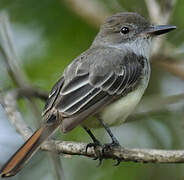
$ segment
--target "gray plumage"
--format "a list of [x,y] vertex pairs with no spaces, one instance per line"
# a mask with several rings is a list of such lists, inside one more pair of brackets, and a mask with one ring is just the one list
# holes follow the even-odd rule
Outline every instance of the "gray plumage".
[[[46,122],[52,114],[58,114],[61,120],[62,132],[68,132],[80,124],[90,127],[99,127],[99,123],[93,119],[94,120],[85,120],[92,115],[100,117],[106,124],[110,125],[121,124],[131,112],[140,100],[148,84],[150,73],[149,57],[151,44],[151,39],[154,35],[158,35],[176,28],[172,26],[154,26],[148,22],[145,18],[135,13],[118,13],[108,18],[101,27],[99,32],[93,42],[90,48],[74,60],[65,70],[62,77],[56,84],[52,90],[47,101],[44,109],[43,116]],[[123,27],[126,32],[122,31]]]
[[[148,70],[147,53],[138,46],[142,41],[146,41],[145,43],[148,47],[150,43],[150,39],[146,37],[144,38],[138,36],[140,33],[150,26],[150,24],[146,19],[135,13],[119,13],[107,19],[101,28],[91,47],[74,60],[65,70],[61,78],[53,88],[46,103],[43,114],[45,122],[51,114],[55,113],[55,114],[59,113],[62,120],[63,131],[66,132],[74,128],[90,115],[98,113],[107,105],[126,95],[137,88],[140,83],[141,78],[145,75],[145,63]],[[139,49],[142,53],[138,54],[133,50],[127,46],[127,41],[129,44],[130,39],[136,49]],[[127,34],[122,34],[120,33],[122,26],[127,26],[131,31]],[[133,40],[137,37],[137,41]],[[150,76],[148,72],[146,76]]]
[[[71,129],[78,125],[85,118],[91,114],[99,112],[104,106],[125,95],[129,92],[134,90],[139,83],[143,74],[144,65],[146,60],[143,56],[138,56],[132,52],[127,53],[119,49],[114,48],[96,47],[92,47],[73,61],[65,70],[63,76],[56,84],[50,94],[45,107],[45,112],[47,112],[53,107],[59,111],[62,115],[65,122],[69,118],[76,117],[80,118],[80,121],[71,123],[70,126]],[[91,111],[86,112],[87,108],[94,106]]]

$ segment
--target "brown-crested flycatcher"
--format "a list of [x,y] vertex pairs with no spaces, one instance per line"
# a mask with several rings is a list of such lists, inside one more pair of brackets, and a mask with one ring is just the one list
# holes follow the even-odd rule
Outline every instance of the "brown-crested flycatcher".
[[136,13],[131,13],[119,13],[109,17],[101,27],[99,32],[90,47],[67,66],[62,76],[54,86],[50,93],[43,112],[43,121],[42,125],[18,150],[7,162],[0,171],[1,177],[7,177],[15,175],[21,169],[25,163],[39,148],[42,142],[45,140],[60,126],[62,133],[67,133],[80,124],[86,130],[93,140],[93,143],[89,143],[86,149],[91,146],[95,147],[101,143],[91,133],[90,128],[105,127],[112,140],[112,143],[103,145],[103,149],[109,148],[114,145],[119,145],[118,141],[112,134],[108,126],[118,125],[124,122],[127,117],[134,109],[140,100],[148,84],[150,75],[150,67],[149,58],[152,38],[158,35],[166,33],[176,28],[175,26],[165,25],[157,26],[152,24],[143,17]]

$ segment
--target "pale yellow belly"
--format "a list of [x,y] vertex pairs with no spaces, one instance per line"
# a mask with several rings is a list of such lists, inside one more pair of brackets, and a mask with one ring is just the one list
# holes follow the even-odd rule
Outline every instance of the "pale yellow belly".
[[145,88],[140,86],[135,90],[132,92],[131,92],[124,97],[123,97],[112,104],[111,104],[104,109],[101,114],[101,116],[104,122],[110,126],[122,124],[129,115],[135,108],[136,106],[139,102],[144,92]]
[[[139,102],[147,86],[147,81],[146,83],[145,78],[140,85],[133,91],[129,93],[125,96],[118,100],[117,100],[103,109],[99,114],[100,118],[109,126],[113,126],[122,124],[128,116],[134,109]],[[90,117],[82,123],[84,125],[88,127],[89,128],[96,128],[101,127],[101,125],[98,120],[97,117],[93,116],[94,117]]]

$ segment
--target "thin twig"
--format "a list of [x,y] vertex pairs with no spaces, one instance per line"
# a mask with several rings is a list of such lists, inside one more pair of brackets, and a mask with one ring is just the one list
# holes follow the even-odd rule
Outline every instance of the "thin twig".
[[88,1],[84,0],[64,0],[65,4],[73,11],[84,19],[86,20],[86,22],[91,24],[95,26],[96,27],[98,27],[104,22],[105,18],[111,15],[111,13],[106,10],[102,2],[97,2],[92,0]]
[[161,7],[157,0],[145,0],[150,17],[150,18],[152,22],[153,23],[158,24],[156,23],[163,24],[167,24],[172,14],[174,6],[175,6],[176,0],[166,0],[164,7],[164,9],[162,8]]
[[52,162],[53,160],[54,167],[56,174],[57,180],[64,180],[65,179],[64,172],[62,165],[60,162],[61,160],[59,154],[55,152],[51,152],[50,155],[52,158]]
[[18,96],[19,97],[35,98],[34,97],[44,100],[42,101],[46,101],[48,97],[48,92],[41,90],[41,89],[30,86],[29,87],[19,88],[16,89]]
[[168,109],[168,105],[183,102],[184,100],[184,94],[176,94],[178,95],[174,95],[162,97],[158,95],[153,95],[149,97],[144,97],[140,104],[138,105],[136,109],[132,115],[138,117],[136,116],[140,116],[153,113],[157,113],[166,109],[167,107]]
[[153,23],[162,23],[161,16],[161,8],[159,4],[156,0],[145,0],[145,4],[146,3],[150,18]]
[[15,84],[19,86],[19,87],[23,87],[27,85],[28,83],[28,81],[23,70],[18,62],[14,47],[12,41],[8,18],[7,14],[4,12],[0,14],[0,51],[3,57],[2,59],[3,59],[6,65],[11,78],[14,80]]
[[20,112],[16,109],[18,109],[16,101],[17,97],[17,93],[16,91],[12,91],[8,93],[7,93],[5,98],[2,101],[4,102],[4,106],[7,116],[10,121],[14,126],[16,128],[17,132],[21,134],[25,140],[29,138],[31,136],[32,132],[32,131],[25,123]]
[[175,76],[179,77],[180,79],[184,80],[184,63],[182,59],[181,60],[177,60],[177,61],[174,59],[170,57],[166,56],[154,56],[152,59],[153,65],[157,65],[155,66],[160,68],[159,69],[165,70],[165,71],[170,73]]
[[[176,1],[177,0],[167,0],[165,4],[166,4],[165,7],[164,12],[162,9],[160,5],[157,0],[145,0],[150,17],[151,21],[155,24],[160,24],[160,25],[168,23],[172,14]],[[159,38],[155,39],[154,40],[152,47],[152,55],[154,55],[162,51],[162,48],[161,48],[165,41],[165,38],[161,37],[163,38]]]

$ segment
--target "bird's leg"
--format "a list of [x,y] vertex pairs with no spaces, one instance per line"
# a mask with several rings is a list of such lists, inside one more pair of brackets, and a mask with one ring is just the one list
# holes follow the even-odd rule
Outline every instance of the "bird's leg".
[[83,127],[85,130],[89,135],[91,137],[93,141],[93,143],[91,143],[87,144],[86,148],[86,152],[87,154],[87,149],[90,147],[94,147],[94,150],[97,146],[101,146],[101,144],[100,143],[92,133],[93,132],[89,131],[91,130],[86,127]]
[[94,147],[94,150],[97,146],[101,146],[101,142],[100,144],[99,140],[97,140],[95,136],[94,136],[90,130],[91,129],[86,128],[88,127],[83,127],[85,130],[89,135],[92,139],[93,141],[93,143],[91,143],[87,144],[86,148],[86,152],[87,154],[87,149],[90,147]]
[[89,135],[92,139],[93,141],[93,143],[88,143],[86,147],[86,153],[87,155],[87,151],[89,147],[93,147],[96,153],[97,157],[93,159],[95,160],[99,159],[99,165],[100,165],[102,161],[102,157],[100,153],[97,151],[96,150],[97,146],[101,146],[101,145],[100,141],[96,139],[96,138],[92,133],[89,128],[88,128],[84,126],[83,127],[84,129]]
[[112,140],[112,143],[108,144],[105,144],[106,147],[108,145],[113,146],[120,146],[120,144],[118,140],[116,138],[112,133],[109,127],[100,119],[99,120],[109,135]]
[[[110,129],[103,121],[104,120],[99,119],[99,120],[109,135],[112,141],[111,143],[104,144],[102,147],[102,155],[104,155],[105,151],[111,149],[113,147],[121,147],[121,146],[118,140],[117,139],[112,133]],[[116,166],[120,164],[121,160],[119,159],[117,159],[117,163],[114,165]]]

